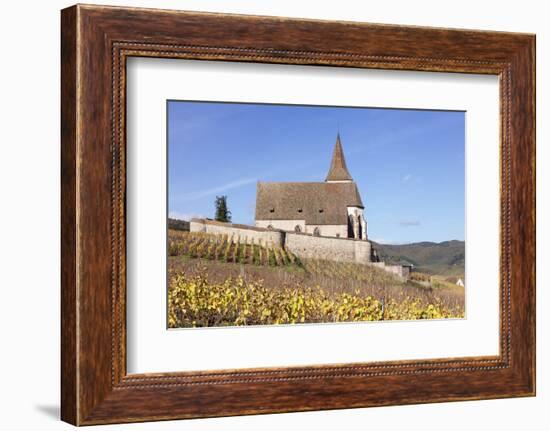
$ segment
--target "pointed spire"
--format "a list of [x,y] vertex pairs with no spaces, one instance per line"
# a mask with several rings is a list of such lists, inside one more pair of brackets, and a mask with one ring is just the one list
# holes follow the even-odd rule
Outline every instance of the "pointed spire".
[[327,176],[325,182],[341,181],[353,181],[352,177],[348,171],[345,160],[342,146],[339,133],[338,131],[336,142],[334,149],[330,168]]

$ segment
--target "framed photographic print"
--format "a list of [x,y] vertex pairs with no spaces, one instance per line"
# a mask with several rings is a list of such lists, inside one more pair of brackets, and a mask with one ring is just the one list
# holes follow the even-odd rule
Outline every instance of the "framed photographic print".
[[62,420],[80,425],[526,396],[535,395],[535,53],[534,35],[79,5],[62,10]]

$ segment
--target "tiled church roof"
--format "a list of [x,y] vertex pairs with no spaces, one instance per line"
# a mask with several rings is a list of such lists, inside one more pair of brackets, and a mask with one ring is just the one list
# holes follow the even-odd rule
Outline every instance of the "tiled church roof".
[[325,181],[352,181],[352,178],[347,168],[343,151],[342,145],[340,140],[340,136],[338,133],[336,143],[334,149],[330,168]]
[[255,220],[305,220],[306,224],[321,225],[347,225],[347,206],[363,207],[357,186],[354,182],[331,183],[325,182],[296,182],[274,183],[258,182],[257,187]]
[[348,218],[347,206],[364,207],[357,187],[347,169],[339,134],[338,134],[328,175],[325,182],[258,182],[257,187],[255,220],[304,220],[307,225],[347,225]]

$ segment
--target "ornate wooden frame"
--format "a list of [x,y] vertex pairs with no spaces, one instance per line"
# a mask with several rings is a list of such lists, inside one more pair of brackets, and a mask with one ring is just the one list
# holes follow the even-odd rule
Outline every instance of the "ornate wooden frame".
[[[263,17],[78,5],[62,11],[61,43],[62,49],[62,154],[62,327],[61,419],[76,425],[359,407],[535,395],[535,35]],[[125,361],[125,67],[127,57],[136,56],[389,69],[493,74],[500,76],[501,136],[501,215],[500,352],[499,356],[282,368],[127,375]]]

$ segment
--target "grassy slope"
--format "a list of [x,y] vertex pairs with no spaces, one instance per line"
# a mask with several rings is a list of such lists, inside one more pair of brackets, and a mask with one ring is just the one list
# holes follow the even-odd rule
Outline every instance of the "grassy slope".
[[207,273],[209,283],[221,283],[230,278],[235,279],[240,276],[248,283],[261,283],[270,289],[291,288],[303,289],[318,286],[331,294],[348,293],[353,294],[357,293],[361,296],[371,295],[376,298],[393,298],[401,301],[404,297],[418,298],[428,303],[440,300],[448,307],[464,306],[464,288],[442,282],[436,286],[432,285],[427,286],[411,281],[405,282],[382,270],[370,266],[327,261],[309,260],[304,260],[298,265],[273,266],[232,263],[228,263],[206,259],[191,258],[187,256],[169,256],[169,263],[170,278],[177,273],[185,273],[190,276],[194,276]]

